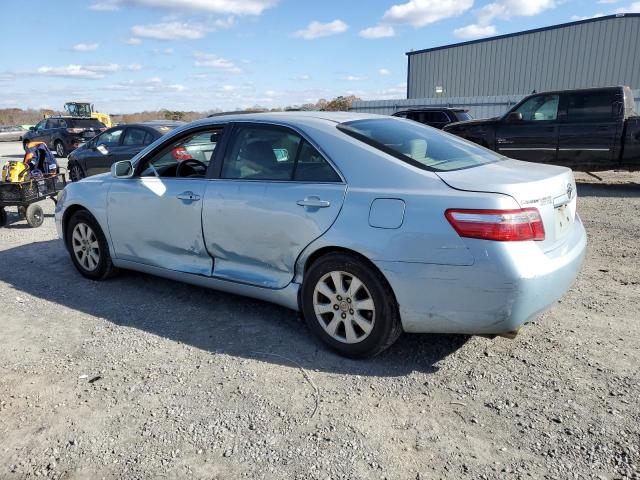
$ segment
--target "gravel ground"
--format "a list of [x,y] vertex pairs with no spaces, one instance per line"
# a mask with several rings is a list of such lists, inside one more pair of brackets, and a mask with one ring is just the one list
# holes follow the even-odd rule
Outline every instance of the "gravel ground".
[[128,478],[375,479],[640,478],[640,376],[638,372],[640,329],[640,174],[607,173],[604,182],[581,175],[579,209],[589,235],[588,257],[574,288],[547,313],[525,327],[515,340],[435,335],[404,335],[390,350],[370,361],[350,361],[332,354],[310,335],[293,312],[264,303],[127,271],[108,282],[94,283],[79,277],[55,235],[52,203],[47,201],[45,224],[32,230],[11,211],[10,225],[0,233],[0,478]]

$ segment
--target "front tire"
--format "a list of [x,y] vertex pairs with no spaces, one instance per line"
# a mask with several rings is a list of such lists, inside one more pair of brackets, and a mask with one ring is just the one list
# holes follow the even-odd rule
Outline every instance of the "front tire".
[[57,139],[54,144],[55,151],[58,158],[63,158],[67,156],[67,153],[64,145],[62,141],[58,140]]
[[92,280],[103,280],[115,274],[115,268],[112,263],[106,238],[95,218],[88,211],[82,210],[74,213],[67,225],[65,233],[65,241],[73,263],[81,275]]
[[304,278],[301,295],[301,306],[305,320],[310,329],[326,344],[341,355],[353,358],[364,358],[377,355],[395,342],[402,332],[397,303],[390,287],[380,272],[355,255],[340,253],[324,255],[310,267]]

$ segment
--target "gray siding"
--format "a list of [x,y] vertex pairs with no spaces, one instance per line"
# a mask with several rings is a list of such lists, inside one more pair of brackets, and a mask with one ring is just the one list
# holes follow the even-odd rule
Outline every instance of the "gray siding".
[[[523,95],[503,95],[501,96],[477,97],[425,98],[419,99],[387,100],[357,101],[353,103],[351,110],[357,112],[390,115],[401,110],[423,107],[440,106],[458,107],[467,108],[474,118],[487,118],[497,116],[504,113],[525,96]],[[640,113],[640,90],[633,91],[636,106],[635,110]]]
[[640,16],[629,15],[621,17],[608,17],[596,20],[562,25],[557,27],[440,48],[422,52],[413,52],[408,55],[408,99],[421,99],[434,97],[436,85],[445,89],[443,97],[482,97],[529,94],[534,90],[539,91],[615,85],[629,85],[633,89],[640,89]]

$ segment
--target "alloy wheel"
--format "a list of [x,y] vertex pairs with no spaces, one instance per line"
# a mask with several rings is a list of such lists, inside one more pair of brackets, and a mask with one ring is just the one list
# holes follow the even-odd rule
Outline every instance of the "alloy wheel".
[[323,276],[316,284],[313,295],[313,306],[317,320],[328,335],[340,342],[350,344],[358,343],[366,339],[372,331],[375,320],[375,305],[369,291],[362,281],[353,274],[342,271],[332,271]]
[[72,181],[75,182],[80,180],[84,178],[84,175],[82,170],[80,166],[76,163],[75,162],[70,170],[70,176]]
[[72,246],[75,257],[81,266],[88,271],[92,271],[97,268],[100,260],[100,249],[97,237],[91,228],[91,227],[84,223],[79,223],[73,228],[72,239]]
[[64,155],[64,146],[61,142],[57,142],[55,146],[56,154],[59,157],[63,157]]

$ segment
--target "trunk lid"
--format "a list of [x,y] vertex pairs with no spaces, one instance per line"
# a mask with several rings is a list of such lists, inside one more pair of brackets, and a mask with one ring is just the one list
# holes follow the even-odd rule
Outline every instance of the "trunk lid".
[[576,187],[573,172],[568,168],[509,159],[467,169],[436,173],[447,185],[458,190],[505,194],[514,198],[521,208],[536,207],[540,213],[545,227],[545,240],[537,242],[543,251],[548,252],[562,245],[574,227],[576,211]]

